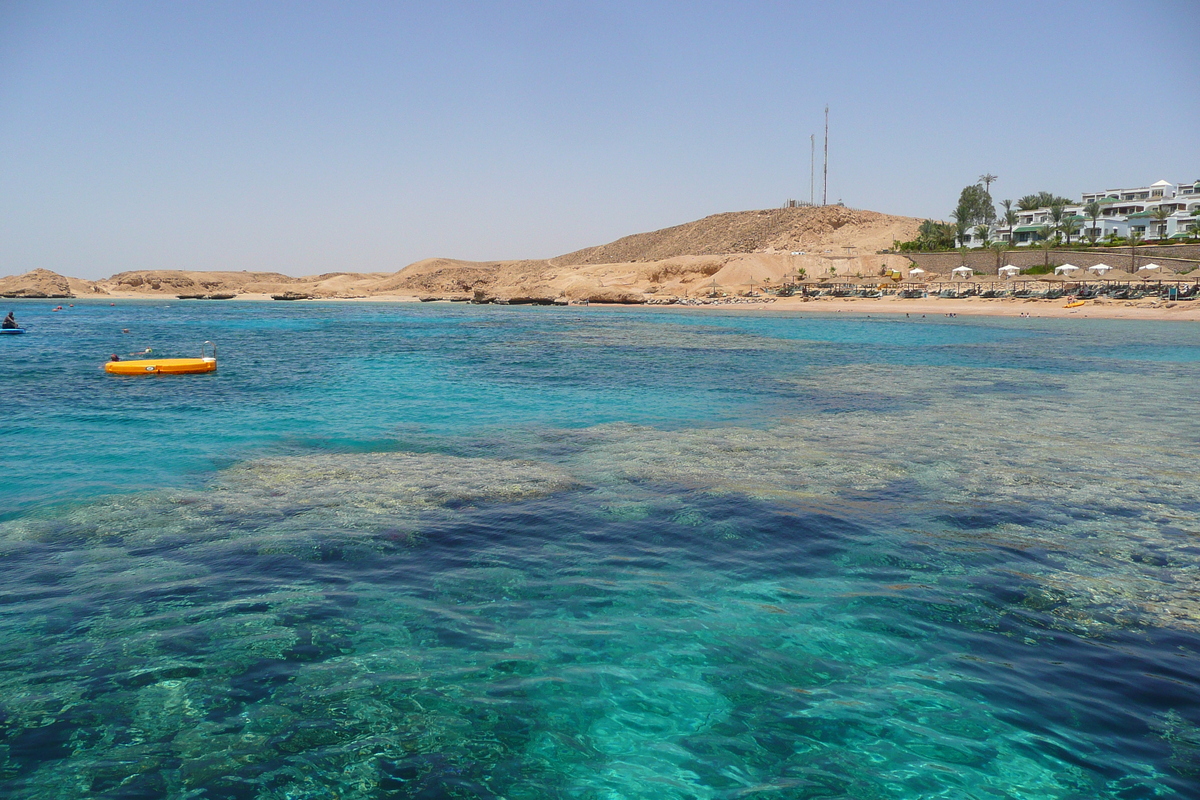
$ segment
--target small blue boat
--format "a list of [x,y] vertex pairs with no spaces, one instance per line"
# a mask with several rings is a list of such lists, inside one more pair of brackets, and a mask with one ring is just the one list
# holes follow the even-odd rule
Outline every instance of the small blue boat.
[[25,333],[25,328],[0,328],[0,334],[21,334]]

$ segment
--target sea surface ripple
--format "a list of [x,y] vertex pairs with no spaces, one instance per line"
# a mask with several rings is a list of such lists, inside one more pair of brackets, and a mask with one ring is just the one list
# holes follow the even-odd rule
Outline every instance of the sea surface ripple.
[[[1200,471],[1200,329],[1184,323],[436,305],[164,301],[78,302],[56,313],[46,301],[10,301],[29,334],[0,340],[0,435],[6,468],[0,503],[0,795],[27,798],[362,798],[781,798],[1078,800],[1200,796]],[[219,344],[219,371],[201,376],[118,378],[100,369],[110,353],[197,354],[204,339]]]

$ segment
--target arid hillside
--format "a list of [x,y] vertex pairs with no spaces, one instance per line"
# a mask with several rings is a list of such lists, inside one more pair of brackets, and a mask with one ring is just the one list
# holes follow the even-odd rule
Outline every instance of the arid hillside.
[[221,292],[240,293],[250,291],[249,286],[276,285],[288,285],[300,280],[279,273],[167,270],[139,270],[119,273],[96,283],[103,291],[120,293],[129,292],[159,295],[197,294]]
[[627,236],[608,244],[584,249],[552,259],[555,265],[594,264],[661,260],[688,255],[720,255],[783,251],[790,252],[851,246],[860,251],[872,252],[890,247],[896,239],[907,240],[915,237],[920,220],[837,206],[808,208],[788,208],[722,213],[691,222],[655,231]]
[[907,265],[907,258],[874,255],[896,241],[914,238],[921,220],[836,206],[817,208],[792,208],[724,213],[665,229],[628,236],[608,244],[578,251],[544,261],[468,262],[434,258],[410,265],[379,285],[380,290],[438,297],[524,301],[581,300],[634,303],[689,295],[705,286],[732,293],[779,281],[799,269],[821,274],[833,266],[845,274],[877,274],[878,268]]
[[734,294],[777,283],[797,272],[875,275],[882,267],[897,268],[909,264],[902,256],[876,254],[896,241],[914,238],[920,220],[837,206],[814,208],[792,208],[724,213],[665,229],[628,236],[611,243],[544,260],[470,262],[446,258],[424,259],[395,272],[333,273],[298,278],[275,272],[150,270],[124,272],[96,282],[81,281],[41,269],[0,280],[0,295],[37,297],[108,296],[116,297],[171,296],[188,298],[277,297],[281,299],[399,297],[507,302],[668,302],[700,292]]
[[22,274],[0,278],[0,297],[29,298],[67,298],[94,293],[91,282],[67,277],[46,269],[36,269]]

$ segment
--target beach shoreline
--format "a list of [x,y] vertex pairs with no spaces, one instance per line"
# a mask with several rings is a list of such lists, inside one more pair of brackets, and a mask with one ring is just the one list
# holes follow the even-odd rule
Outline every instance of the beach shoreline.
[[[1003,317],[1124,319],[1200,321],[1200,301],[1165,301],[1160,299],[1088,301],[1082,306],[1067,309],[1065,297],[1052,300],[1032,298],[911,298],[889,297],[877,298],[787,297],[756,300],[748,298],[729,298],[714,302],[645,304],[595,303],[572,303],[569,307],[576,310],[587,308],[724,311],[734,310],[760,312],[839,313],[870,315],[944,316],[949,315]],[[297,303],[420,303],[421,297],[405,294],[378,294],[356,297],[318,297],[284,301],[274,300],[269,294],[244,293],[230,300],[246,302]],[[181,300],[173,296],[124,292],[94,297],[78,297],[71,300],[98,301],[155,301],[222,304],[221,300]],[[439,299],[425,302],[449,305],[452,301]],[[60,305],[62,300],[47,300]]]
[[775,312],[877,314],[919,316],[943,316],[947,315],[1007,317],[1127,319],[1200,321],[1200,304],[1193,301],[1168,302],[1156,300],[1087,302],[1082,306],[1066,309],[1064,297],[1055,300],[1002,298],[835,298],[829,297],[813,298],[792,297],[768,299],[764,302],[738,302],[734,303],[638,305],[590,304],[595,307],[675,309],[732,310]]

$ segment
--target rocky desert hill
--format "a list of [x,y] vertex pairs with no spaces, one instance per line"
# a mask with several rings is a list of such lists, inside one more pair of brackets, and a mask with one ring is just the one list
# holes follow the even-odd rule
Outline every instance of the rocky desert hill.
[[645,302],[648,297],[666,298],[686,296],[707,287],[729,293],[780,280],[802,268],[814,275],[834,267],[842,274],[876,275],[881,267],[907,267],[907,258],[875,255],[898,240],[914,239],[921,220],[838,206],[812,208],[789,208],[724,213],[665,229],[628,236],[608,244],[585,249],[543,261],[470,262],[434,258],[412,264],[379,285],[383,290],[436,297],[489,299],[516,302],[589,299],[594,302]]
[[566,265],[663,260],[686,255],[716,255],[784,251],[788,252],[851,246],[859,250],[874,251],[891,247],[895,239],[907,240],[915,237],[920,220],[837,206],[774,209],[721,213],[691,222],[655,231],[627,236],[608,244],[584,249],[552,259],[552,263]]
[[0,278],[0,297],[27,298],[67,298],[94,293],[91,282],[67,277],[46,269],[36,269],[23,274]]
[[701,291],[733,294],[780,281],[802,269],[815,276],[836,268],[838,274],[876,275],[881,267],[900,268],[910,263],[901,256],[876,254],[898,240],[914,239],[920,220],[837,206],[810,208],[789,208],[725,213],[656,231],[637,234],[547,260],[473,262],[443,258],[424,259],[393,273],[330,273],[299,278],[272,272],[145,270],[123,272],[98,282],[80,281],[42,269],[0,280],[0,296],[59,297],[95,295],[212,297],[239,296],[318,298],[393,296],[501,302],[562,302],[585,299],[595,302],[637,303],[692,296]]
[[318,297],[363,296],[370,292],[366,287],[389,275],[389,273],[330,273],[299,278],[272,272],[251,272],[160,270],[140,270],[121,273],[95,283],[100,289],[111,294],[190,295],[233,294],[275,294],[296,293]]

